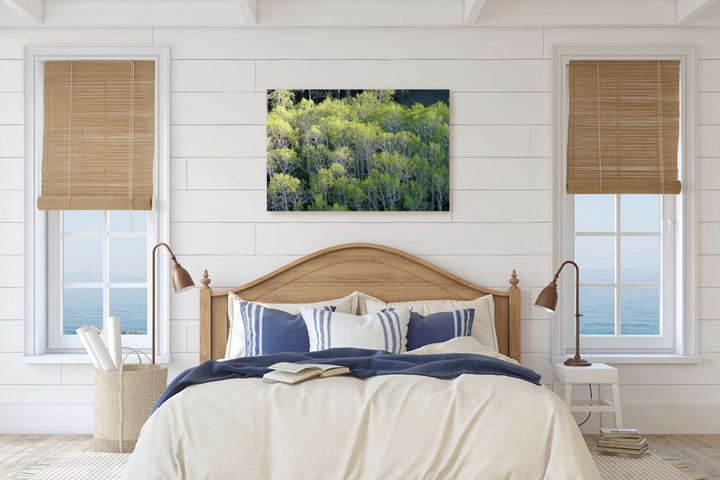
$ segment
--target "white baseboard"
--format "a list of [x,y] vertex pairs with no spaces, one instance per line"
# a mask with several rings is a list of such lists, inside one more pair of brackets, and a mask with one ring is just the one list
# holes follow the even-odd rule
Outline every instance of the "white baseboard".
[[[646,434],[720,434],[720,404],[663,404],[659,403],[647,404],[628,404],[622,403],[622,411],[624,426],[635,428]],[[586,434],[599,434],[599,427],[598,414],[594,414],[588,422],[580,430]],[[584,420],[586,414],[576,414],[575,418],[579,421]],[[606,413],[606,422],[612,422],[612,415]]]
[[5,404],[0,407],[0,434],[93,434],[93,404],[69,404],[59,405],[37,404],[24,405],[20,404]]

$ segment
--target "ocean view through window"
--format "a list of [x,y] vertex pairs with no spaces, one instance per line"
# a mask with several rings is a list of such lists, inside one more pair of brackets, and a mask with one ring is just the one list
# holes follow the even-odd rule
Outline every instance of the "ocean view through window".
[[660,195],[575,195],[575,259],[581,267],[580,274],[580,311],[583,315],[580,325],[581,335],[658,335],[662,334],[661,301],[661,270],[662,266],[661,239],[662,199]]
[[62,316],[61,328],[63,335],[75,335],[75,330],[84,325],[91,325],[101,329],[105,318],[109,316],[119,316],[122,333],[126,335],[146,335],[148,330],[148,296],[147,235],[148,215],[146,211],[65,211],[62,215]]

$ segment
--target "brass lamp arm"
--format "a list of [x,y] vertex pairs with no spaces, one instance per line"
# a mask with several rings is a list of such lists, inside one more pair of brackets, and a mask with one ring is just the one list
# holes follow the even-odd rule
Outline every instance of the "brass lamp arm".
[[592,363],[580,356],[580,326],[579,322],[582,315],[579,312],[579,289],[580,285],[579,272],[579,267],[574,261],[566,260],[560,266],[556,272],[551,282],[541,291],[536,300],[535,305],[551,313],[555,313],[558,299],[557,282],[561,272],[566,265],[570,264],[574,266],[576,271],[575,274],[576,279],[575,284],[575,356],[571,358],[566,359],[565,365],[572,366],[590,366]]
[[554,276],[553,283],[557,283],[560,274],[564,267],[568,264],[574,265],[576,272],[576,279],[575,286],[576,290],[575,295],[576,302],[575,309],[575,316],[579,317],[583,315],[579,313],[579,267],[574,261],[570,260],[565,260],[558,269]]
[[152,346],[152,351],[151,360],[152,364],[155,364],[156,350],[156,321],[155,317],[156,311],[156,278],[155,274],[156,270],[156,250],[161,246],[165,247],[170,254],[172,261],[177,265],[177,260],[171,248],[165,242],[160,242],[153,247],[152,254],[152,326],[151,338]]
[[156,250],[161,246],[165,247],[168,251],[171,257],[173,264],[173,271],[172,278],[173,288],[176,293],[194,286],[194,282],[188,272],[178,263],[175,255],[171,248],[164,242],[160,242],[153,247],[151,255],[152,259],[152,330],[152,355],[151,360],[154,365],[155,361],[156,335],[156,321],[155,317],[156,313]]
[[579,280],[579,268],[577,264],[574,261],[570,260],[565,260],[560,266],[556,272],[554,276],[554,280],[556,281],[559,277],[560,274],[562,270],[567,264],[571,264],[575,267],[577,280],[578,278]]
[[165,247],[168,251],[171,257],[171,258],[174,262],[176,261],[176,257],[171,249],[166,243],[162,242],[161,242],[157,244],[153,247],[152,254],[153,261],[154,261],[157,248],[161,246]]
[[562,269],[568,264],[572,264],[575,268],[576,272],[575,293],[575,356],[571,358],[566,359],[565,365],[582,367],[591,365],[591,362],[585,359],[580,356],[580,348],[579,344],[580,340],[580,317],[583,315],[579,313],[579,287],[580,283],[579,278],[579,267],[574,261],[568,260],[562,263],[555,275],[552,283],[556,284]]

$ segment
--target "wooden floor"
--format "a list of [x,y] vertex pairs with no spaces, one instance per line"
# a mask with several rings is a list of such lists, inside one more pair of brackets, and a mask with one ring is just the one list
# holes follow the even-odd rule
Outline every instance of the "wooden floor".
[[[0,479],[4,479],[25,468],[49,453],[63,451],[78,451],[91,450],[93,445],[92,435],[0,435]],[[684,460],[718,480],[720,480],[720,435],[649,435],[648,440],[652,449],[660,450]],[[598,435],[588,435],[584,437],[591,448],[595,446]]]
[[51,452],[92,450],[93,444],[93,435],[0,435],[0,479],[5,479],[22,470]]
[[[720,435],[647,435],[648,442],[651,449],[661,451],[683,460],[709,475],[715,480],[720,480]],[[594,448],[600,435],[585,435],[586,442],[590,448]]]

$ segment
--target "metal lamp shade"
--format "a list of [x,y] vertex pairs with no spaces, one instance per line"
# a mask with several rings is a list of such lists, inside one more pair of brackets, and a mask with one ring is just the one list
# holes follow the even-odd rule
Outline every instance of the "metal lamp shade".
[[172,276],[172,280],[174,291],[177,293],[186,290],[195,286],[194,282],[187,270],[182,267],[178,262],[174,262]]
[[535,304],[537,307],[547,311],[553,314],[556,310],[558,299],[557,285],[556,282],[552,282],[544,288],[540,293],[537,298]]

